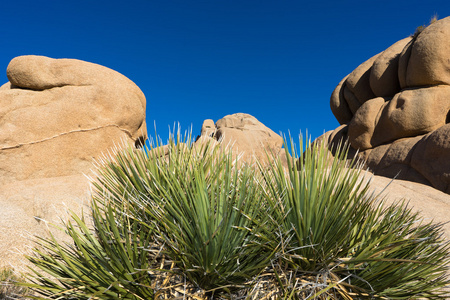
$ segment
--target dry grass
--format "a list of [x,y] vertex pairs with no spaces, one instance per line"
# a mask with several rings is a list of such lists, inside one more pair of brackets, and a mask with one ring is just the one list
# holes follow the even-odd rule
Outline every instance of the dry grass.
[[22,277],[16,274],[12,268],[6,268],[1,270],[0,271],[0,300],[15,299],[25,299],[26,295],[27,295],[28,289],[22,286],[15,285],[25,280]]
[[414,34],[410,36],[413,38],[417,38],[418,35],[426,28],[430,25],[434,23],[438,20],[438,16],[436,15],[434,15],[430,20],[429,25],[422,25],[416,28],[416,30]]

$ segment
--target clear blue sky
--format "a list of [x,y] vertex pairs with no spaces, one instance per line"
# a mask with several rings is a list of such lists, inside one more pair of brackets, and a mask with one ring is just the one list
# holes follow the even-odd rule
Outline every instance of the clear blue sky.
[[203,120],[209,118],[215,121],[228,114],[243,112],[251,114],[276,132],[290,132],[295,135],[307,129],[313,138],[339,125],[329,109],[329,97],[338,82],[361,63],[401,39],[413,33],[418,25],[427,24],[432,16],[437,14],[439,18],[450,16],[450,0],[370,1],[292,1],[274,0],[270,1],[222,0],[100,1],[3,1],[0,10],[0,29],[2,40],[0,51],[0,82],[6,82],[6,67],[13,57],[26,54],[43,55],[55,58],[74,58],[100,64],[120,72],[135,82],[147,97],[147,120],[149,133],[153,133],[154,122],[163,140],[167,139],[168,126],[178,121],[184,130],[192,125],[194,134],[198,134]]

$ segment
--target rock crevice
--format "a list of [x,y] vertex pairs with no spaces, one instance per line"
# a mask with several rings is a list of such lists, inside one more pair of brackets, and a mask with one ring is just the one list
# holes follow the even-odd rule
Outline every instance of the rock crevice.
[[127,136],[131,138],[133,134],[129,131],[114,124],[110,124],[112,125],[107,125],[101,126],[94,128],[79,129],[61,133],[57,135],[39,140],[19,144],[11,146],[4,146],[0,147],[0,151],[5,150],[20,148],[20,147],[30,145],[41,143],[63,136],[75,133],[87,132],[92,131],[98,130],[110,127],[114,127],[124,132]]

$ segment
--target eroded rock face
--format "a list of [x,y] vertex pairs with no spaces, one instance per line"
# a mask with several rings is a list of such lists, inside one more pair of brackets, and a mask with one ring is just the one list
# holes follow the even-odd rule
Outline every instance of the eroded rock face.
[[276,154],[281,152],[283,141],[282,137],[277,134],[254,117],[248,114],[242,113],[235,113],[237,114],[228,115],[219,120],[214,124],[213,120],[208,119],[203,122],[201,133],[196,143],[202,143],[208,140],[213,139],[220,142],[224,146],[231,146],[233,150],[233,154],[242,154],[245,161],[251,162],[256,158],[261,161],[265,161],[267,157],[266,150],[269,154],[271,150]]
[[144,141],[147,137],[145,118],[146,99],[143,93],[134,83],[124,76],[108,68],[95,64],[73,59],[56,59],[40,56],[22,56],[13,59],[8,66],[7,73],[9,81],[0,88],[0,177],[3,182],[17,180],[73,175],[90,172],[92,160],[124,139],[129,143],[138,144]]
[[339,83],[332,95],[330,102],[332,111],[342,126],[324,136],[329,143],[337,143],[341,138],[348,139],[352,148],[360,151],[359,155],[367,160],[367,166],[376,174],[429,184],[442,191],[450,194],[450,110],[450,16],[430,25],[419,34],[402,40],[362,64]]

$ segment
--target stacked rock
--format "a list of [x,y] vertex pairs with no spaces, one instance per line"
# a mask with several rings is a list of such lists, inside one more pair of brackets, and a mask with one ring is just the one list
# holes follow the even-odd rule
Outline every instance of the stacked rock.
[[342,139],[348,139],[351,147],[359,151],[358,155],[365,159],[367,165],[375,174],[428,184],[446,193],[450,193],[450,43],[450,16],[433,23],[418,34],[399,41],[381,53],[367,60],[341,81],[332,94],[330,104],[334,114],[341,126],[332,132],[328,132],[324,138],[331,144],[335,144]]

